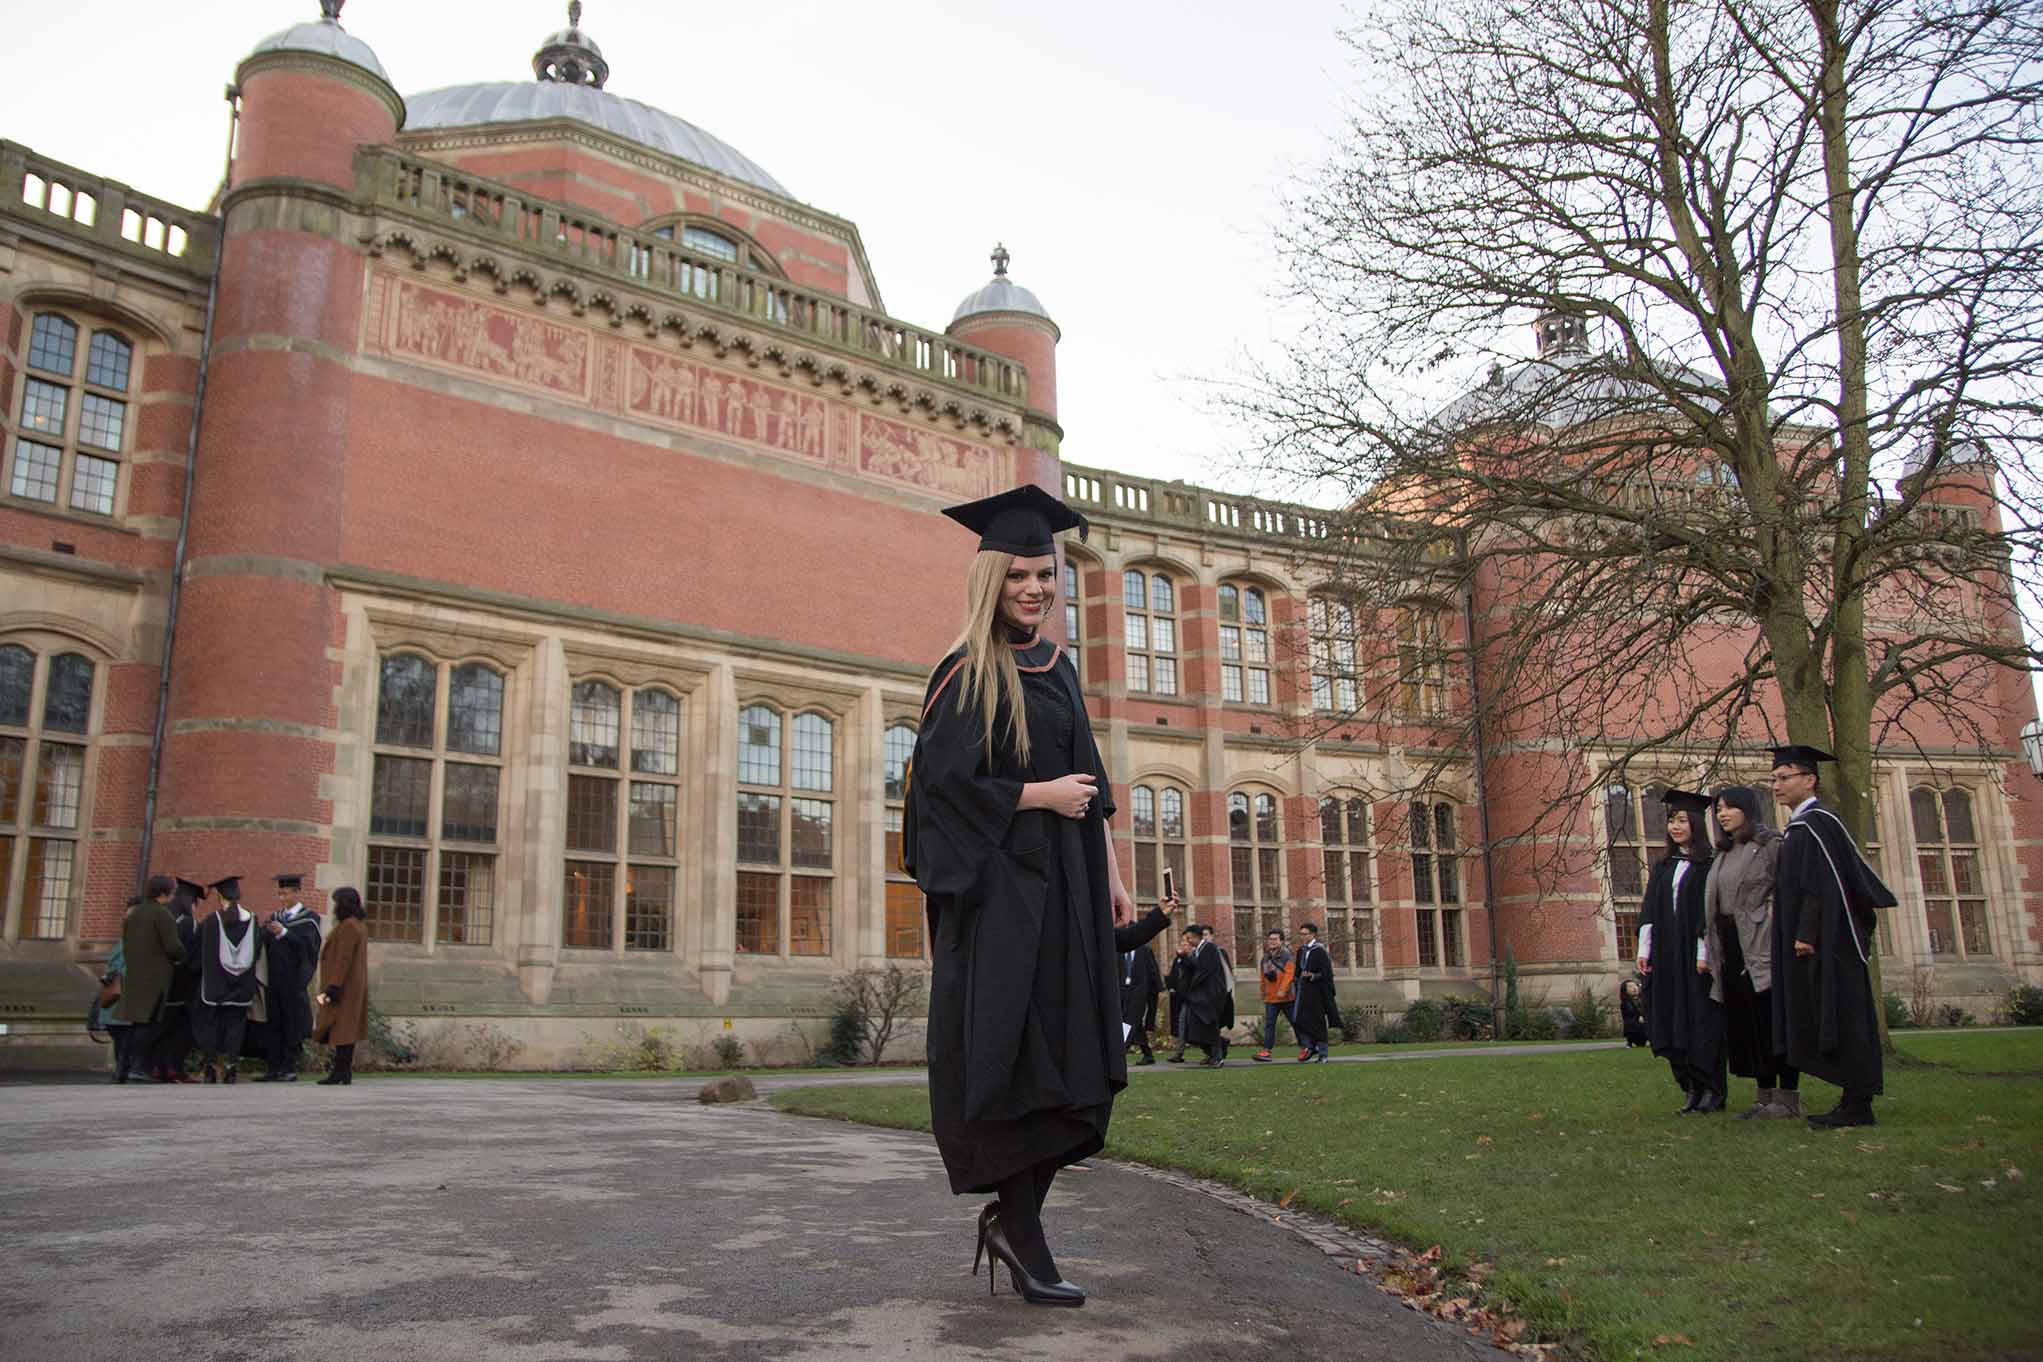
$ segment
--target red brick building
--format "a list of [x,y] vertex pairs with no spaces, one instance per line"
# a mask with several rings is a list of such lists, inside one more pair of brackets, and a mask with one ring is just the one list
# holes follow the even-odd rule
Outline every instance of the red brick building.
[[[213,207],[194,212],[0,142],[0,602],[0,1063],[75,1031],[90,981],[145,866],[203,879],[305,872],[317,898],[352,883],[370,904],[377,1003],[394,1017],[490,1023],[517,1036],[530,1063],[572,1061],[636,1025],[671,1026],[686,1045],[730,1029],[792,1058],[788,1018],[818,1015],[831,976],[861,963],[923,956],[920,900],[889,854],[926,668],[949,645],[970,544],[935,509],[1030,479],[1063,490],[1099,527],[1069,554],[1067,619],[1121,798],[1122,855],[1145,899],[1167,861],[1246,959],[1264,925],[1324,920],[1347,977],[1343,1000],[1393,1011],[1418,994],[1486,989],[1493,936],[1482,844],[1486,782],[1464,764],[1410,815],[1372,793],[1400,787],[1416,718],[1453,704],[1461,687],[1429,645],[1460,635],[1466,602],[1421,600],[1384,623],[1413,659],[1386,685],[1384,717],[1293,740],[1315,709],[1349,708],[1355,623],[1312,599],[1315,512],[1061,463],[1054,321],[996,252],[994,274],[941,330],[889,317],[854,223],[806,204],[740,152],[679,118],[611,92],[598,46],[574,26],[541,46],[534,77],[401,95],[370,49],[327,18],[272,35],[238,66],[231,169]],[[1907,899],[1890,943],[1901,959],[1950,963],[1968,997],[2043,973],[2027,863],[2036,837],[2014,735],[2034,706],[2008,686],[2002,746],[1961,756],[1962,789],[1937,776],[1924,823],[1906,760],[1883,766],[1883,852]],[[1495,925],[1529,967],[1567,981],[1617,970],[1628,876],[1614,802],[1583,814],[1599,844],[1561,910]],[[1527,905],[1534,892],[1500,872],[1499,903]]]

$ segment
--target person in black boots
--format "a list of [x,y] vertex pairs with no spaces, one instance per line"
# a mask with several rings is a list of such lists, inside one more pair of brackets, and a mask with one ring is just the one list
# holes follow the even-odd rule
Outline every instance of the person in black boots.
[[1330,1029],[1341,1025],[1331,955],[1320,941],[1316,924],[1308,922],[1299,926],[1300,944],[1296,959],[1295,1001],[1292,1016],[1294,1029],[1301,1042],[1300,1062],[1327,1062],[1329,1054],[1328,1040]]
[[1127,1082],[1115,925],[1134,918],[1106,826],[1115,806],[1072,661],[1039,627],[1054,614],[1059,577],[1054,535],[1087,522],[1038,486],[1028,485],[944,512],[980,536],[968,577],[962,636],[929,678],[904,810],[902,858],[927,896],[933,956],[927,1029],[931,1124],[954,1194],[994,1192],[997,1200],[980,1210],[973,1266],[988,1252],[1029,1304],[1083,1305],[1086,1293],[1061,1278],[1040,1218],[1056,1172],[1102,1149],[1115,1095]]
[[1756,1079],[1756,1102],[1737,1119],[1783,1119],[1800,1116],[1799,1075],[1794,1066],[1782,1062],[1772,1043],[1772,929],[1774,880],[1780,835],[1762,821],[1760,796],[1750,788],[1734,785],[1719,792],[1715,817],[1721,830],[1706,885],[1705,936],[1717,998],[1723,1005],[1727,1031],[1727,1060],[1730,1073]]
[[1196,926],[1189,926],[1179,935],[1173,961],[1165,975],[1165,987],[1170,997],[1170,1027],[1173,1044],[1168,1063],[1183,1063],[1185,1050],[1184,1019],[1193,979],[1193,955],[1201,938]]
[[207,887],[180,877],[173,877],[174,891],[168,904],[185,956],[173,974],[165,1002],[159,1038],[150,1060],[153,1079],[159,1083],[193,1083],[198,1080],[186,1072],[186,1064],[194,1044],[193,1016],[200,969],[196,947],[195,905],[208,897]]
[[351,1085],[355,1046],[366,1037],[369,998],[368,945],[364,911],[358,891],[349,886],[336,889],[332,898],[334,925],[319,953],[320,991],[316,999],[319,1009],[313,1039],[334,1048],[333,1066],[320,1085]]
[[1880,1001],[1872,987],[1869,963],[1879,908],[1893,908],[1898,900],[1864,860],[1839,815],[1819,802],[1819,762],[1835,760],[1829,753],[1803,744],[1776,748],[1771,778],[1776,797],[1794,810],[1776,860],[1771,1042],[1786,1064],[1842,1087],[1842,1099],[1833,1111],[1807,1118],[1818,1129],[1875,1125],[1871,1102],[1883,1089],[1883,1063],[1878,1030]]
[[1638,969],[1650,979],[1647,1001],[1649,1039],[1654,1055],[1665,1058],[1686,1099],[1678,1114],[1712,1114],[1724,1108],[1727,1085],[1724,1018],[1721,1004],[1712,1000],[1713,977],[1696,966],[1707,962],[1703,936],[1706,880],[1711,860],[1711,840],[1705,819],[1713,798],[1703,794],[1672,790],[1665,793],[1667,840],[1666,855],[1653,869],[1641,907]]
[[115,1016],[127,1024],[125,1050],[117,1053],[117,1082],[140,1081],[149,1076],[166,1002],[175,975],[186,954],[168,905],[176,886],[173,878],[161,874],[149,877],[144,894],[131,900],[122,928],[124,985]]

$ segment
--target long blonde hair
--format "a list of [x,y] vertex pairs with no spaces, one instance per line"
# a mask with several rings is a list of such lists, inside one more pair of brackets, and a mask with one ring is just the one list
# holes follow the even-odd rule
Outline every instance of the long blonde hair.
[[1000,621],[1000,608],[1005,580],[1015,560],[1014,554],[993,550],[979,551],[968,571],[963,629],[952,650],[964,650],[966,657],[957,703],[960,714],[976,704],[980,712],[988,759],[995,757],[995,727],[1002,702],[1008,710],[1006,742],[1020,762],[1027,765],[1031,755],[1025,705],[1017,663]]

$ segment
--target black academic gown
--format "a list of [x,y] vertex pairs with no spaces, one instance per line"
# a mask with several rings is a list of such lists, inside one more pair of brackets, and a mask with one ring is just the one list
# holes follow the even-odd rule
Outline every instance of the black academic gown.
[[279,1056],[288,1067],[296,1067],[303,1043],[312,1035],[313,1016],[308,989],[317,970],[322,940],[319,915],[306,910],[287,922],[277,920],[282,932],[266,939],[265,947],[268,957],[268,994],[266,1006]]
[[1697,945],[1704,927],[1704,891],[1708,868],[1707,860],[1690,860],[1677,898],[1673,891],[1674,871],[1681,860],[1669,857],[1654,866],[1641,908],[1640,928],[1653,927],[1647,995],[1647,1036],[1654,1055],[1668,1059],[1687,1086],[1703,1086],[1718,1092],[1725,1090],[1725,1022],[1722,1005],[1711,1000],[1711,976],[1696,971]]
[[[1776,869],[1773,932],[1773,1045],[1790,1066],[1864,1095],[1883,1091],[1883,1067],[1878,1028],[1878,1001],[1873,992],[1869,963],[1879,908],[1895,907],[1896,897],[1863,860],[1837,813],[1820,803],[1791,819],[1782,841]],[[1798,939],[1816,948],[1814,956],[1799,957],[1793,949]]]
[[1156,994],[1162,990],[1162,976],[1148,942],[1168,927],[1170,919],[1161,909],[1154,909],[1142,919],[1115,930],[1115,944],[1121,963],[1121,1017],[1131,1036],[1149,1031],[1153,1025]]
[[1294,1003],[1291,1018],[1294,1030],[1301,1040],[1316,1045],[1326,1043],[1331,1028],[1340,1024],[1331,956],[1322,943],[1315,939],[1300,951],[1295,974]]
[[192,1007],[195,1041],[206,1053],[224,1055],[231,1063],[241,1057],[246,1039],[248,1011],[255,1001],[258,982],[253,953],[248,968],[237,974],[228,970],[221,960],[221,936],[238,945],[248,932],[257,934],[256,952],[261,952],[261,928],[251,913],[229,927],[224,908],[197,924],[194,948],[198,956],[198,979]]
[[[1002,744],[988,757],[977,701],[960,710],[963,676],[952,672],[960,654],[946,658],[933,675],[911,769],[913,871],[927,898],[933,954],[927,1042],[932,1126],[954,1193],[983,1192],[1028,1167],[1076,1163],[1103,1148],[1114,1096],[1127,1082],[1106,844],[1106,821],[1115,807],[1071,662],[1052,643],[1040,642],[1018,652],[1033,759],[1024,766]],[[1082,820],[1017,807],[1023,784],[1076,772],[1094,774],[1099,794]],[[1004,707],[994,732],[1007,730]]]
[[1174,954],[1172,963],[1165,975],[1165,987],[1171,996],[1170,1013],[1172,1035],[1182,1044],[1184,1040],[1183,1031],[1183,1016],[1189,996],[1193,974],[1190,956]]
[[1183,1036],[1186,1042],[1204,1047],[1216,1046],[1222,1040],[1224,1031],[1233,1024],[1232,992],[1233,986],[1232,972],[1219,945],[1209,939],[1194,952],[1189,969],[1190,979],[1183,1016]]

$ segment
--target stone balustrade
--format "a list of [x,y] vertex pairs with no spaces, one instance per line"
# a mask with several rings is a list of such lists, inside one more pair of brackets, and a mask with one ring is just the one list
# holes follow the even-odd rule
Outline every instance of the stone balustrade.
[[1027,374],[1012,360],[850,303],[836,295],[800,286],[685,247],[677,241],[627,228],[601,216],[391,148],[364,148],[357,156],[357,195],[370,209],[475,234],[590,275],[668,297],[810,345],[855,353],[862,362],[895,371],[908,379],[1019,407],[1027,405]]
[[217,220],[145,195],[125,185],[42,156],[21,144],[0,140],[0,214],[22,223],[81,237],[96,246],[201,278],[209,275],[218,246]]

